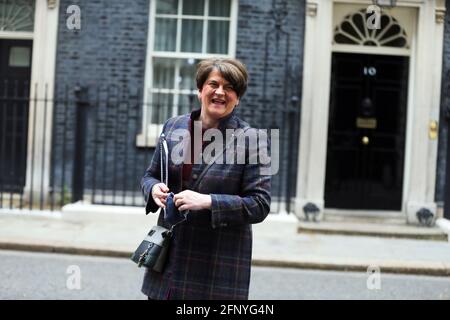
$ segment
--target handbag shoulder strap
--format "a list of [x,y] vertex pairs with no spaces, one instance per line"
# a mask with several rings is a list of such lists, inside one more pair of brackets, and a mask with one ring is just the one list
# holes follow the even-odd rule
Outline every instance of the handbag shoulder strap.
[[[161,182],[165,183],[165,184],[168,188],[168,181],[169,183],[168,174],[168,148],[167,141],[163,132],[160,137],[160,142],[159,140],[160,146],[160,162],[161,178]],[[163,154],[164,152],[165,165],[162,163],[164,163],[163,158]],[[165,175],[164,173],[164,169],[162,168],[165,168]]]

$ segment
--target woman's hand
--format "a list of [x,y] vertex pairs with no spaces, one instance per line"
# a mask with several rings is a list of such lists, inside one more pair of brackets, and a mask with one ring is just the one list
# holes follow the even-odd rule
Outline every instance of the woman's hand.
[[151,194],[154,201],[160,208],[165,208],[166,203],[166,199],[168,195],[169,189],[164,183],[157,183],[159,184],[155,184],[152,188]]
[[174,195],[174,200],[175,204],[179,211],[192,210],[196,210],[209,209],[211,208],[212,200],[210,195],[198,193],[191,190],[186,190]]

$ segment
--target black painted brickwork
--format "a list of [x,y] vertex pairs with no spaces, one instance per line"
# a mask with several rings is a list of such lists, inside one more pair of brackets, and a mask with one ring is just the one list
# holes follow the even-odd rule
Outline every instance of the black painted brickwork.
[[[54,142],[54,180],[57,187],[63,185],[62,172],[65,172],[64,183],[70,190],[73,162],[75,105],[64,103],[67,90],[70,101],[74,98],[73,92],[77,85],[89,87],[89,101],[85,175],[87,188],[91,188],[95,182],[97,189],[102,178],[106,176],[105,187],[119,185],[126,190],[137,191],[140,178],[151,158],[153,150],[136,148],[135,138],[140,129],[142,116],[141,105],[145,71],[149,15],[149,0],[126,1],[114,0],[61,0],[57,55]],[[300,108],[305,10],[305,1],[287,0],[287,15],[281,22],[278,30],[272,12],[272,0],[239,0],[239,9],[236,57],[247,65],[250,75],[250,85],[238,111],[246,120],[258,127],[280,127],[282,138],[290,144],[285,146],[297,157]],[[77,4],[81,9],[81,31],[67,30],[65,9],[72,4]],[[287,105],[297,110],[289,115],[291,128],[285,128],[285,114],[281,110]],[[286,161],[279,166],[284,170],[281,174],[286,176]],[[125,96],[120,97],[123,85],[127,87]],[[278,193],[284,193],[288,186],[280,187]],[[296,158],[289,160],[295,170]],[[108,94],[105,88],[114,86]],[[97,95],[101,97],[101,103],[97,102]],[[114,96],[108,103],[106,97]],[[296,170],[291,175],[296,176]]]

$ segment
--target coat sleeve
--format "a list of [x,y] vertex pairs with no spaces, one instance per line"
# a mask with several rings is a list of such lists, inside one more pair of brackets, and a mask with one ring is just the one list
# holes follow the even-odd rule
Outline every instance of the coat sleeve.
[[[241,224],[253,224],[261,222],[265,219],[270,211],[271,193],[271,174],[267,174],[270,169],[270,161],[267,165],[259,162],[255,164],[251,164],[247,159],[243,172],[240,195],[220,194],[211,194],[212,203],[211,208],[211,223],[213,228],[223,227]],[[259,149],[265,148],[267,150],[266,154],[270,156],[270,140],[266,139],[260,142]]]
[[[161,153],[159,139],[150,164],[146,170],[144,176],[142,177],[140,185],[144,196],[144,200],[146,204],[145,209],[146,215],[150,212],[156,212],[159,208],[157,204],[154,201],[151,195],[151,192],[154,185],[160,183],[160,151]],[[164,133],[167,125],[167,121],[163,127],[162,132]]]

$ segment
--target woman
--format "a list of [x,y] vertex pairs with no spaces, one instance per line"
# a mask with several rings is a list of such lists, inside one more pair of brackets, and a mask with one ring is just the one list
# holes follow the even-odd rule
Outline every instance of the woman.
[[[245,164],[229,164],[227,160],[209,165],[195,161],[185,161],[179,164],[169,159],[169,187],[160,181],[160,151],[158,146],[152,160],[141,182],[141,186],[146,202],[146,213],[153,212],[165,207],[168,192],[174,192],[174,204],[180,211],[188,212],[187,221],[176,226],[170,249],[169,257],[163,273],[157,273],[147,269],[141,291],[151,299],[248,299],[252,246],[252,233],[251,224],[262,222],[270,211],[270,175],[260,175],[263,165],[245,160]],[[200,62],[197,67],[196,81],[201,108],[189,114],[170,119],[164,124],[163,131],[169,146],[169,156],[180,137],[174,137],[174,130],[184,129],[194,140],[194,122],[201,123],[203,132],[209,129],[217,129],[226,136],[227,129],[246,129],[245,135],[256,130],[250,129],[248,124],[236,116],[234,110],[247,89],[247,70],[242,63],[234,59],[208,59]],[[191,143],[191,160],[195,160],[201,150],[194,149],[195,143]],[[164,215],[160,212],[158,224],[167,227],[171,226],[164,219]],[[267,140],[260,142],[259,147],[267,147]],[[252,145],[248,143],[244,146],[248,152]],[[209,144],[202,141],[199,145],[205,147]]]

